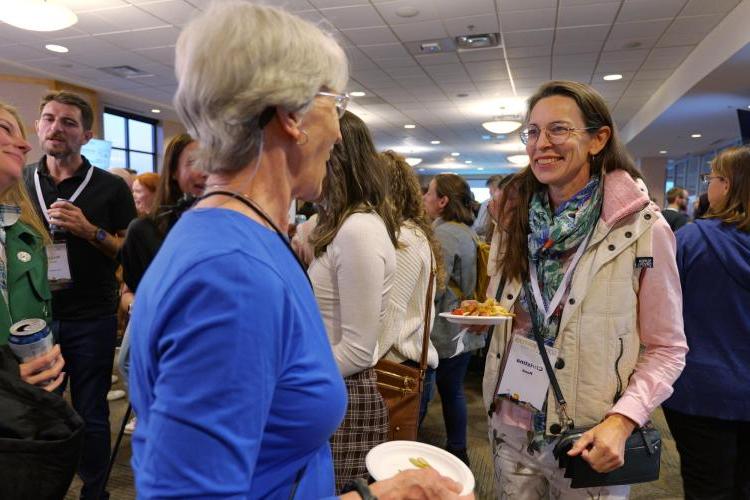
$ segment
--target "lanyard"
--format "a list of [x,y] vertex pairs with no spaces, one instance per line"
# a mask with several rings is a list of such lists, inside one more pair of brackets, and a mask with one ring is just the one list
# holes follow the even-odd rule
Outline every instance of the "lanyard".
[[[39,205],[46,220],[49,224],[51,223],[47,208],[40,185],[38,166],[34,173],[34,181]],[[91,165],[83,181],[72,195],[67,201],[73,203],[78,197],[88,184],[92,176],[95,167]]]
[[564,275],[563,279],[555,293],[548,307],[546,307],[539,286],[536,267],[533,261],[529,257],[529,266],[530,278],[533,294],[537,307],[545,313],[545,321],[548,321],[560,303],[570,281],[574,270],[583,254],[585,250],[592,233],[590,233],[579,245]]

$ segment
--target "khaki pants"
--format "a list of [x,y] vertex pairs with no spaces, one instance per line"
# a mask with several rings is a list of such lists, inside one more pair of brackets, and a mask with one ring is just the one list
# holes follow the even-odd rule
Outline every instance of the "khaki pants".
[[570,488],[570,480],[564,477],[564,470],[559,467],[553,455],[554,442],[547,445],[539,452],[531,454],[527,451],[528,441],[527,432],[520,428],[506,425],[501,423],[497,414],[493,414],[489,424],[489,436],[494,465],[495,489],[497,499],[530,500],[552,499],[559,500],[595,499],[600,500],[627,500],[631,486],[622,486],[574,489]]

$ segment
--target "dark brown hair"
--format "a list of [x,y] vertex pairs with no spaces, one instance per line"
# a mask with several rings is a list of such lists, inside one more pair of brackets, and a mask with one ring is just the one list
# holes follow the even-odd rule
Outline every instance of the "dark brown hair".
[[411,166],[407,163],[404,157],[393,151],[389,150],[381,153],[380,157],[387,169],[389,181],[389,194],[394,210],[396,222],[400,226],[407,221],[411,221],[424,235],[428,241],[433,255],[433,261],[435,266],[438,289],[443,289],[445,282],[445,275],[443,264],[441,245],[435,237],[432,226],[425,211],[422,193],[419,181]]
[[184,133],[173,137],[169,140],[165,148],[159,182],[151,212],[148,216],[153,220],[162,236],[167,233],[174,218],[166,216],[167,212],[173,211],[183,195],[176,178],[177,171],[180,157],[185,148],[196,141],[188,134]]
[[[591,136],[605,126],[610,128],[611,132],[610,138],[598,154],[589,158],[590,171],[592,175],[619,170],[625,170],[634,178],[642,178],[621,142],[609,109],[601,95],[588,85],[570,81],[550,81],[539,88],[536,93],[529,98],[527,108],[527,119],[536,104],[544,98],[555,96],[561,96],[573,99],[580,110],[587,128],[592,128]],[[528,262],[527,239],[529,232],[528,213],[532,195],[537,191],[546,190],[546,186],[539,182],[534,175],[530,165],[515,175],[510,187],[517,190],[520,199],[509,217],[509,224],[504,255],[503,272],[506,279],[528,279]]]
[[739,230],[750,232],[750,146],[741,146],[727,149],[719,153],[712,163],[712,171],[725,178],[729,185],[729,189],[725,201],[719,206],[710,205],[706,218],[716,218],[727,224],[736,225]]
[[45,105],[52,101],[62,104],[73,106],[79,109],[81,113],[81,124],[85,132],[86,131],[90,131],[93,126],[94,114],[91,106],[88,102],[78,95],[67,91],[57,91],[48,93],[42,98],[39,109],[40,113],[43,111]]
[[335,145],[328,166],[328,171],[323,183],[323,201],[320,206],[317,226],[309,238],[316,257],[322,254],[333,240],[346,219],[352,214],[373,212],[380,216],[385,224],[391,243],[397,248],[397,235],[398,227],[390,201],[387,195],[388,185],[386,169],[375,148],[369,130],[364,122],[351,112],[346,112],[339,122],[343,141]]
[[674,203],[677,198],[682,197],[683,193],[684,195],[685,189],[681,187],[674,187],[667,191],[667,200],[669,204]]
[[473,197],[469,186],[465,179],[455,174],[449,173],[441,173],[434,177],[435,184],[438,197],[448,197],[448,202],[442,210],[439,216],[444,220],[450,222],[458,222],[471,226],[474,220],[474,215],[472,209]]

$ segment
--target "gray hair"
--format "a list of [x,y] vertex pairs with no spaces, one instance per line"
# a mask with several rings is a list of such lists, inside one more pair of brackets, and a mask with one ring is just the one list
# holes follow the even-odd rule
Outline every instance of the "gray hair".
[[345,54],[334,38],[309,22],[277,8],[233,1],[213,3],[209,9],[189,23],[179,36],[176,49],[176,74],[179,84],[174,100],[175,107],[188,132],[201,143],[199,164],[207,173],[232,172],[241,169],[258,154],[262,138],[262,130],[259,124],[260,115],[269,107],[280,106],[290,111],[303,112],[308,110],[316,93],[322,89],[342,91],[348,79],[348,67]]

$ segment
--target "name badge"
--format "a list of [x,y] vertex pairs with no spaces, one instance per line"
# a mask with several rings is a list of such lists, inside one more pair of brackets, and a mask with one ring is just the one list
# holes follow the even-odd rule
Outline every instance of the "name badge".
[[[535,341],[514,333],[507,355],[498,390],[498,396],[508,399],[515,403],[539,412],[543,407],[550,383],[541,354]],[[550,362],[553,366],[558,356],[559,350],[545,345]]]
[[73,283],[70,271],[67,247],[66,243],[54,243],[47,247],[48,271],[48,278],[51,290],[54,291],[71,287]]

